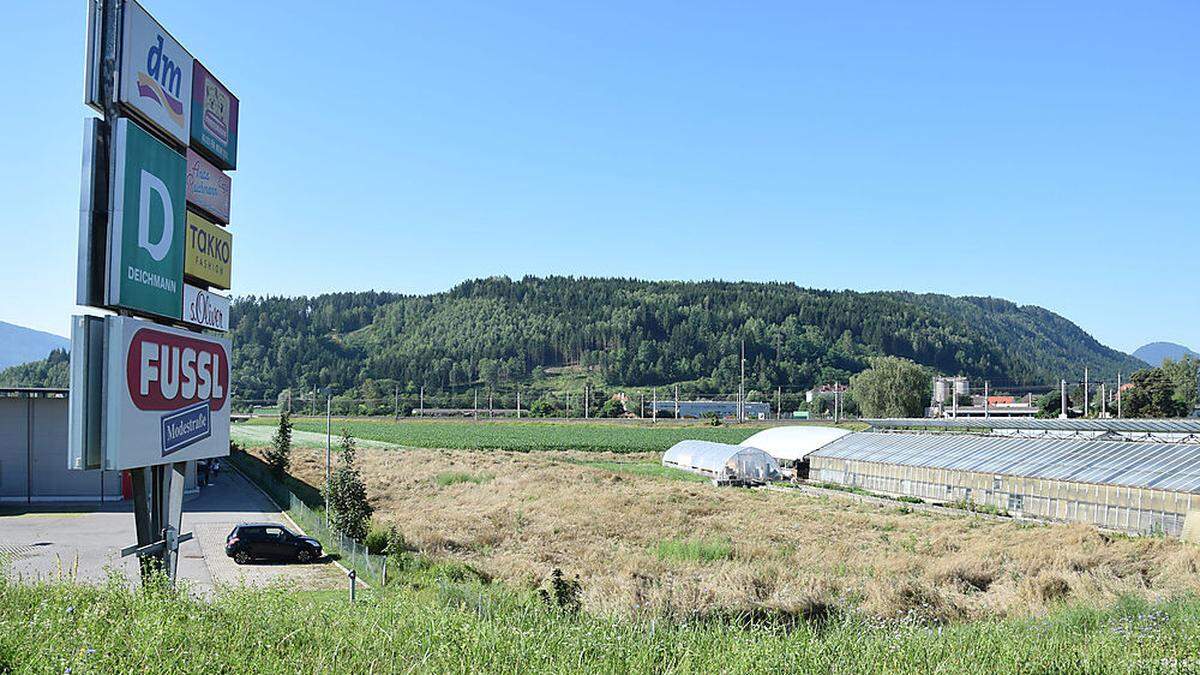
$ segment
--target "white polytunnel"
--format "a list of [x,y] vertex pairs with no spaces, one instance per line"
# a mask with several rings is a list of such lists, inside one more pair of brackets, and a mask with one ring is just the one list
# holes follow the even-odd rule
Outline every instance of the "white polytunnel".
[[744,445],[733,445],[697,440],[685,440],[676,444],[664,453],[662,460],[663,465],[678,468],[709,477],[718,482],[766,482],[779,477],[779,466],[775,459],[761,449]]
[[761,449],[780,462],[793,462],[804,459],[812,452],[850,433],[849,430],[828,426],[805,425],[801,426],[784,426],[771,428],[758,432],[743,441],[743,445]]

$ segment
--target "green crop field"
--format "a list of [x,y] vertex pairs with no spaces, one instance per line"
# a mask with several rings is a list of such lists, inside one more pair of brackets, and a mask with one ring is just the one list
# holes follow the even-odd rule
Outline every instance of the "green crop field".
[[[759,426],[720,426],[665,424],[654,426],[646,424],[537,422],[406,421],[376,420],[356,418],[335,418],[332,423],[333,433],[338,434],[345,427],[357,438],[371,439],[409,447],[474,450],[553,451],[564,450],[601,451],[621,453],[642,452],[661,452],[681,440],[694,439],[737,444],[763,427]],[[302,431],[325,433],[325,420],[294,419],[294,429]],[[272,417],[251,420],[250,425],[273,425],[277,423]]]
[[0,578],[0,672],[60,673],[119,672],[707,672],[933,673],[1084,672],[1194,672],[1200,662],[1200,601],[1180,601],[1157,605],[1126,601],[1104,610],[1065,607],[1044,618],[995,620],[940,626],[901,619],[884,623],[833,614],[820,619],[779,616],[731,617],[706,621],[617,619],[578,614],[549,606],[532,592],[517,592],[473,578],[469,570],[415,566],[403,571],[398,589],[364,594],[352,606],[342,593],[237,588],[222,590],[207,601],[156,589],[130,591],[120,579],[98,587],[59,582],[18,583]]

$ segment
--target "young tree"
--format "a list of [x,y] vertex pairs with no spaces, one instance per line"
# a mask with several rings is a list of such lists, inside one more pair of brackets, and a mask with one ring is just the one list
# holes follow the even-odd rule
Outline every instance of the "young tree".
[[282,477],[287,471],[289,467],[292,442],[292,424],[290,420],[290,414],[285,407],[280,412],[278,427],[272,439],[272,444],[265,454],[267,463],[273,473],[278,477]]
[[354,440],[348,429],[343,429],[340,451],[340,464],[332,474],[326,497],[326,504],[331,525],[343,534],[358,541],[362,541],[367,535],[373,510],[368,501],[365,483],[355,462],[356,449]]
[[930,374],[925,368],[909,360],[897,357],[887,356],[872,358],[868,369],[850,378],[850,391],[863,415],[869,417],[920,417],[929,398]]

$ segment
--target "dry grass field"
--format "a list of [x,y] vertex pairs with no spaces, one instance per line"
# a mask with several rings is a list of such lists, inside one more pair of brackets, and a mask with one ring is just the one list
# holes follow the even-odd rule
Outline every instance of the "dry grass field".
[[[880,505],[861,502],[851,495],[826,497],[726,488],[621,470],[622,463],[654,464],[658,455],[589,453],[443,450],[390,450],[363,448],[358,452],[379,523],[395,525],[412,547],[432,556],[464,561],[488,577],[530,587],[541,585],[555,568],[581,581],[585,609],[598,614],[661,616],[679,619],[774,610],[809,617],[835,610],[858,610],[880,618],[950,621],[1040,614],[1063,601],[1109,604],[1124,596],[1157,600],[1200,592],[1200,548],[1170,540],[1113,536],[1082,526],[1044,526],[914,511],[901,504]],[[316,486],[323,478],[323,451],[295,448],[292,473]]]

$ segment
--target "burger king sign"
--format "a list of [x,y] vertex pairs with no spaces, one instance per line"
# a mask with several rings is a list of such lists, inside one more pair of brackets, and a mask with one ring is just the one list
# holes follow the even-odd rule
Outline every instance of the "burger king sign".
[[107,362],[105,369],[103,444],[105,468],[116,470],[228,455],[229,443],[230,393],[230,340],[167,327],[132,317],[106,317]]

